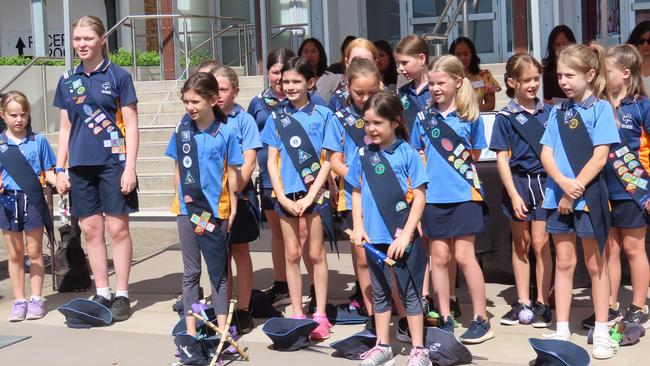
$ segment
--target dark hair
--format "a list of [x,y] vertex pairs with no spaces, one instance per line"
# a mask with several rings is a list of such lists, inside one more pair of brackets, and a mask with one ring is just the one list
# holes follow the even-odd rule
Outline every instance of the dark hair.
[[550,67],[551,69],[555,69],[557,64],[557,56],[556,51],[554,48],[554,44],[556,39],[560,34],[564,34],[567,39],[572,43],[576,43],[576,39],[574,34],[571,29],[566,25],[558,25],[552,29],[549,35],[547,45],[547,52],[545,57],[542,63],[545,68]]
[[638,46],[639,42],[639,40],[644,33],[649,32],[650,32],[650,20],[646,20],[637,24],[630,34],[626,43],[631,45]]
[[399,96],[395,92],[379,91],[370,97],[368,101],[364,104],[363,113],[371,109],[374,110],[377,115],[390,121],[398,123],[395,133],[397,136],[405,141],[409,141],[409,136],[408,131],[404,123],[404,116],[403,114],[404,110]]
[[396,84],[398,75],[397,71],[397,67],[394,55],[392,48],[388,42],[384,40],[379,40],[374,42],[375,47],[388,55],[389,59],[389,64],[388,69],[382,76],[382,82],[386,85]]
[[211,72],[215,69],[220,66],[219,62],[217,60],[211,59],[210,59],[202,61],[196,68],[197,71],[204,68],[209,68],[209,72]]
[[267,57],[266,68],[268,72],[272,66],[278,63],[284,64],[290,59],[296,56],[292,50],[285,48],[277,48],[270,51]]
[[327,56],[324,48],[322,44],[318,39],[314,38],[306,38],[301,44],[298,50],[298,56],[301,56],[304,46],[308,43],[313,43],[319,53],[319,62],[317,67],[316,74],[319,77],[323,75],[326,70],[328,65],[327,62]]
[[308,61],[297,56],[288,60],[283,66],[281,70],[282,75],[287,71],[295,71],[304,77],[307,81],[311,79],[316,77],[315,74]]
[[[182,95],[189,91],[193,91],[204,99],[209,100],[218,95],[219,86],[217,80],[211,73],[199,72],[189,77],[186,81],[181,89],[181,95]],[[220,121],[226,121],[226,115],[216,104],[212,109],[216,119]]]
[[346,36],[341,45],[341,52],[342,56],[344,54],[347,47],[353,40],[357,38],[356,36],[355,36],[350,35]]
[[511,78],[516,82],[528,68],[535,68],[541,76],[542,70],[542,65],[534,58],[526,53],[517,53],[509,58],[506,64],[506,69],[504,79],[506,86],[506,95],[511,98],[515,98],[515,92],[514,88],[510,87],[507,80]]
[[472,74],[480,74],[480,69],[479,64],[480,66],[481,61],[478,55],[474,44],[469,38],[461,36],[455,39],[451,44],[449,48],[449,54],[455,55],[454,53],[455,49],[458,45],[463,43],[469,47],[472,56],[468,69]]

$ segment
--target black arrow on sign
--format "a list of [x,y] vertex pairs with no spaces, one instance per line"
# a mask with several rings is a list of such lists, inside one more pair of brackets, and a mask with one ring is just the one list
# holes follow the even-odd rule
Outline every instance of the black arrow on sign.
[[25,55],[24,54],[23,50],[26,46],[23,41],[21,37],[19,37],[18,41],[15,47],[18,51],[18,55],[21,56]]

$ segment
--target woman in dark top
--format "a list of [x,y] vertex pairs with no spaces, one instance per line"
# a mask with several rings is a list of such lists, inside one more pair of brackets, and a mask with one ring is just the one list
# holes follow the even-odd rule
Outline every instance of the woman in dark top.
[[386,89],[390,90],[394,90],[396,86],[398,73],[397,72],[397,67],[392,48],[388,42],[384,40],[380,40],[373,42],[379,53],[379,57],[377,61],[377,66],[382,76],[382,81]]
[[646,92],[650,91],[650,21],[646,20],[638,23],[628,37],[627,44],[634,45],[639,51],[642,57],[642,62],[641,73]]
[[576,39],[571,29],[565,25],[559,25],[554,27],[549,36],[547,44],[547,53],[542,63],[543,67],[543,98],[545,103],[553,104],[553,98],[567,98],[566,94],[561,89],[559,86],[556,70],[557,60],[557,54],[562,47],[576,43]]

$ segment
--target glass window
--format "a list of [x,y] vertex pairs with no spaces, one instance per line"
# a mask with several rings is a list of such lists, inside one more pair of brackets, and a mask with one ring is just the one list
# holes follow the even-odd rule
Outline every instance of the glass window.
[[373,41],[378,40],[386,40],[394,46],[400,39],[400,17],[399,0],[379,0],[377,1],[367,2],[366,9],[367,29],[368,39]]

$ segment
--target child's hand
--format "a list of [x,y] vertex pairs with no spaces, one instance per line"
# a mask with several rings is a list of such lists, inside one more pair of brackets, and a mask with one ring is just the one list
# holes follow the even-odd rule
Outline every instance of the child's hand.
[[59,194],[62,195],[66,194],[69,190],[70,186],[70,183],[68,178],[64,172],[60,172],[56,174],[56,187]]
[[513,211],[515,215],[516,218],[520,220],[525,220],[526,218],[526,214],[528,211],[527,207],[520,195],[516,195],[515,197],[511,198]]
[[403,232],[392,242],[387,251],[387,256],[392,258],[396,260],[401,258],[410,244],[411,235],[407,234]]
[[299,216],[299,211],[297,207],[296,206],[296,202],[293,201],[283,196],[279,196],[278,199],[278,203],[287,211],[291,214],[295,216]]
[[135,168],[125,168],[125,169],[121,177],[121,192],[124,196],[128,194],[135,189],[137,182],[136,174],[135,172]]
[[558,209],[559,213],[565,215],[569,214],[573,212],[574,199],[565,194],[561,199],[558,204]]
[[306,196],[300,199],[295,202],[296,209],[297,209],[299,213],[300,214],[297,215],[302,216],[307,209],[312,205],[314,201],[314,197],[310,194],[307,194]]
[[561,181],[560,186],[566,195],[567,195],[573,199],[578,199],[583,194],[585,190],[585,186],[581,184],[578,180],[568,178]]
[[362,246],[366,242],[370,242],[370,241],[366,233],[364,228],[358,228],[353,230],[350,236],[350,240],[352,244],[358,246]]

